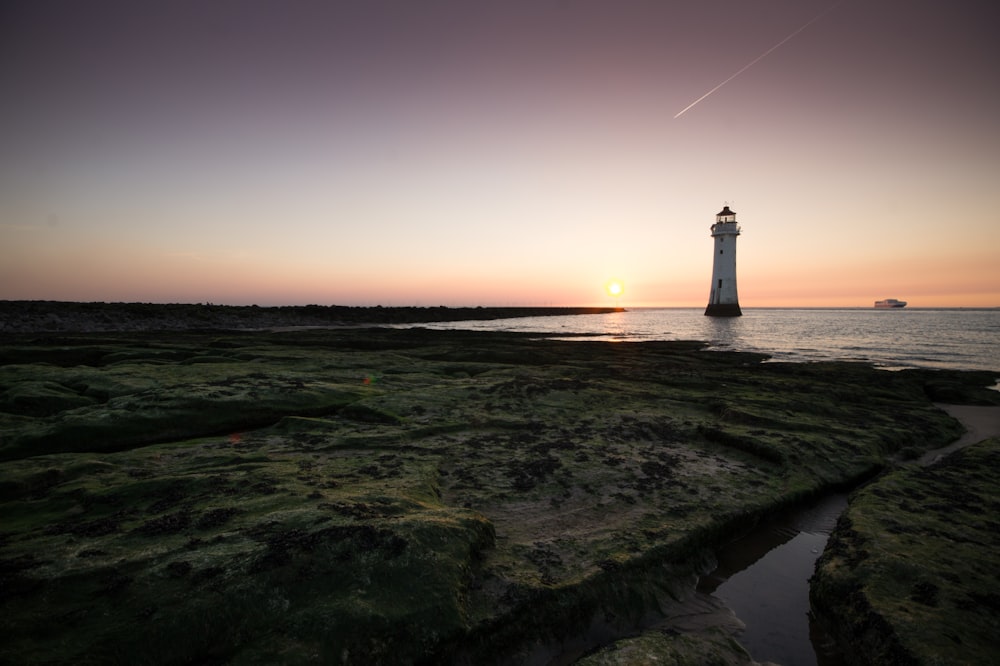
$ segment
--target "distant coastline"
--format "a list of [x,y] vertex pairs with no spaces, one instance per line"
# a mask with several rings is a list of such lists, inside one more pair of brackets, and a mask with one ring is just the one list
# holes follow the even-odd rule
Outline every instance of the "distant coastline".
[[44,301],[0,301],[0,333],[88,332],[197,330],[246,330],[304,326],[331,327],[498,319],[586,314],[603,314],[625,310],[615,307],[407,307],[316,305],[263,307],[204,304],[177,304]]

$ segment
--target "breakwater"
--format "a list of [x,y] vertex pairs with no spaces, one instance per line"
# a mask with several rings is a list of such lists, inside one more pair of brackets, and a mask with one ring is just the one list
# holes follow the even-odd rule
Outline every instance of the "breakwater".
[[366,325],[391,325],[434,322],[471,321],[533,317],[600,315],[623,311],[612,307],[409,307],[313,305],[268,307],[203,304],[110,303],[97,302],[87,303],[40,301],[0,301],[0,333],[59,332],[162,331],[210,329],[264,329],[298,327],[336,327]]

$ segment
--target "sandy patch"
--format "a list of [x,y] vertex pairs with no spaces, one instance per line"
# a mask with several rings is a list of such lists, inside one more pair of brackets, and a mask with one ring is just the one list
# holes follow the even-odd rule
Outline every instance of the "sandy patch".
[[928,452],[920,459],[920,463],[924,465],[930,464],[951,453],[968,445],[996,436],[1000,436],[1000,406],[980,406],[936,404],[936,406],[961,422],[967,431],[957,440],[948,446]]

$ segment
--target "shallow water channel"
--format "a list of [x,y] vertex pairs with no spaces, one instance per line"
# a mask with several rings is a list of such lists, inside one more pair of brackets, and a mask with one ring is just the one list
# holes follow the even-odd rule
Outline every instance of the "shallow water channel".
[[842,661],[833,641],[812,619],[809,610],[809,579],[839,516],[847,506],[847,495],[835,494],[823,498],[807,506],[781,513],[760,524],[752,532],[722,548],[717,554],[717,568],[701,578],[697,588],[699,595],[709,595],[733,612],[745,627],[738,630],[736,637],[758,663],[768,661],[787,666],[839,666]]
[[847,508],[847,495],[838,493],[825,496],[809,504],[781,511],[758,524],[748,533],[716,551],[714,569],[689,584],[674,601],[664,603],[657,615],[647,615],[637,625],[613,626],[596,621],[582,634],[564,641],[558,646],[543,646],[520,663],[541,666],[567,666],[586,653],[616,640],[651,630],[696,634],[715,629],[727,630],[744,646],[756,662],[771,662],[785,666],[842,666],[843,662],[835,643],[811,617],[809,610],[809,580],[839,516]]

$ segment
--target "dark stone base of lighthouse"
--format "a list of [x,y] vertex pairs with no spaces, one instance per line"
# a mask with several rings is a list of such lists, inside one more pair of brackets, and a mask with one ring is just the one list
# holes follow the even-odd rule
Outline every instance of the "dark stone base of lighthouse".
[[723,304],[709,304],[706,309],[704,314],[707,316],[730,317],[741,316],[742,314],[740,307],[738,303],[729,303]]

